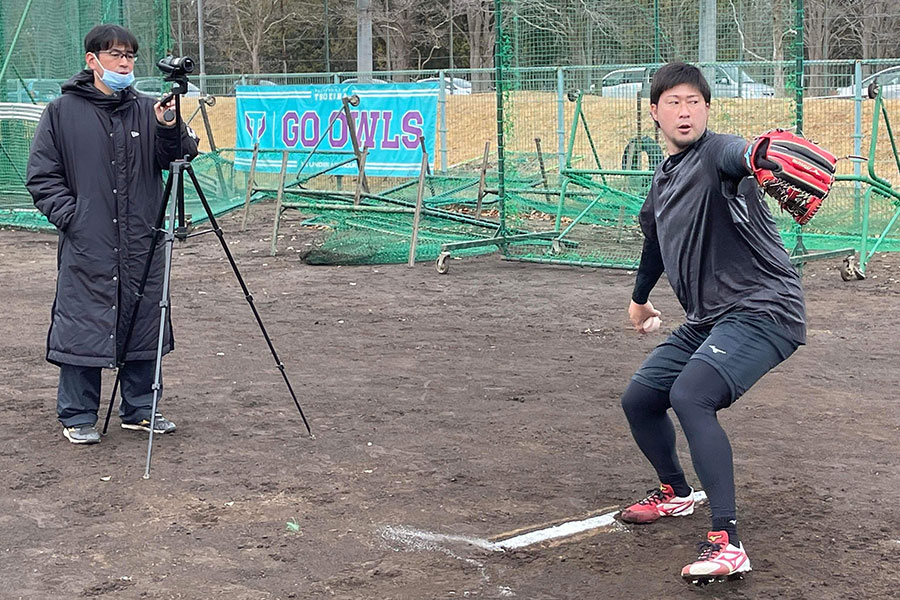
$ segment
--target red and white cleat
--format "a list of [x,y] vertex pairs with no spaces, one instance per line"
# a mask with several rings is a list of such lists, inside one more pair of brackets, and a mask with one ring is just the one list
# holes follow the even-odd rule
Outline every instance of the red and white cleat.
[[652,523],[662,517],[671,516],[669,517],[686,516],[692,514],[694,509],[693,489],[685,498],[676,496],[671,485],[662,483],[658,489],[648,491],[647,497],[623,510],[620,515],[622,522],[642,524]]
[[750,561],[741,543],[738,547],[730,544],[727,531],[714,531],[707,534],[707,541],[699,545],[700,554],[696,561],[684,567],[681,574],[685,581],[698,585],[703,585],[716,581],[724,581],[743,578],[743,574],[751,571]]

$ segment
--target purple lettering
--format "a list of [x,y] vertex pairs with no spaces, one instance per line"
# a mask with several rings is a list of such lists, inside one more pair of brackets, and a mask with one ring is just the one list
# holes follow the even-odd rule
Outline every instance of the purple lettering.
[[400,137],[398,133],[391,137],[390,134],[390,126],[393,115],[393,111],[383,111],[382,114],[383,126],[383,130],[381,144],[381,149],[398,149],[400,144],[399,139]]
[[282,139],[286,147],[291,148],[295,147],[299,139],[298,130],[299,115],[294,111],[288,111],[283,115],[282,122]]
[[303,115],[300,121],[300,142],[303,147],[313,147],[318,140],[320,121],[318,115],[313,111],[306,111]]
[[[348,137],[348,128],[345,114],[341,112],[333,124],[329,132],[329,140],[331,148],[336,149],[341,149],[347,143]],[[337,138],[335,134],[335,127],[337,127]],[[335,117],[333,112],[330,118]]]
[[419,139],[423,134],[423,130],[424,120],[420,112],[416,111],[411,111],[404,114],[402,121],[403,141],[404,146],[409,149],[414,149],[418,147],[419,143]]
[[[375,137],[378,121],[381,114],[379,111],[364,111],[360,113],[360,117],[357,121],[357,137],[360,143],[361,147],[376,148]],[[356,118],[355,112],[353,117]]]

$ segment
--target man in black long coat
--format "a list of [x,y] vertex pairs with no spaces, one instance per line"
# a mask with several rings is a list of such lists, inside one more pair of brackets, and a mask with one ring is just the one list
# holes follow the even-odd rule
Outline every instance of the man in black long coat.
[[[100,397],[102,368],[113,368],[124,358],[120,376],[122,395],[120,414],[123,428],[150,431],[165,253],[156,251],[128,348],[123,346],[162,200],[162,172],[181,152],[189,157],[197,156],[197,145],[188,128],[177,131],[174,120],[166,121],[164,106],[136,93],[131,86],[138,42],[128,30],[115,25],[97,25],[85,36],[86,68],[62,85],[62,95],[47,106],[35,133],[28,166],[27,185],[37,207],[59,231],[57,288],[47,343],[47,360],[60,367],[57,409],[65,437],[74,443],[87,444],[100,442],[96,426]],[[156,414],[154,433],[174,432],[175,424]],[[165,327],[163,354],[172,350],[173,342],[170,320]]]

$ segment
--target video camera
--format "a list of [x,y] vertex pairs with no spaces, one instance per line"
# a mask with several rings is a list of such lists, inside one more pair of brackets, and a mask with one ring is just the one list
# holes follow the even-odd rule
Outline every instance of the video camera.
[[[186,94],[188,90],[188,79],[187,74],[193,72],[195,62],[188,56],[176,57],[169,55],[158,61],[157,66],[165,75],[164,80],[168,82],[172,82],[172,88],[170,92],[163,96],[160,100],[160,104],[166,105],[175,97],[177,106],[181,95]],[[164,114],[164,118],[169,122],[177,115],[180,120],[180,112],[169,109]]]
[[191,58],[186,56],[180,57],[176,57],[169,55],[157,62],[157,66],[162,72],[166,74],[166,79],[184,78],[189,73],[193,72],[194,68],[194,62]]

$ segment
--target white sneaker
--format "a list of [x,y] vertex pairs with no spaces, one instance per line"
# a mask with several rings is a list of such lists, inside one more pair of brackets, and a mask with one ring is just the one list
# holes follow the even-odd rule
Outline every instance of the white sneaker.
[[648,491],[648,496],[623,510],[620,515],[622,522],[642,524],[652,523],[662,517],[670,516],[674,517],[691,515],[694,510],[694,503],[693,490],[685,497],[677,497],[671,485],[661,483],[658,489]]
[[712,531],[707,534],[707,541],[699,545],[700,554],[697,560],[682,569],[681,575],[685,580],[698,585],[702,585],[715,581],[723,581],[743,578],[743,574],[751,571],[751,565],[742,543],[736,547],[729,542],[728,532],[722,531]]

